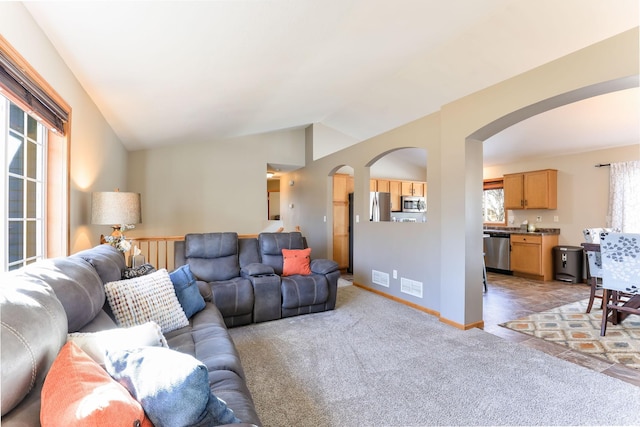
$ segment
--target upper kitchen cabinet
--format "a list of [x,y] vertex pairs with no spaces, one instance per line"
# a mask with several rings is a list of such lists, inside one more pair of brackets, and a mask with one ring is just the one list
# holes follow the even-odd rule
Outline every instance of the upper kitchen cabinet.
[[505,209],[517,210],[524,209],[557,209],[557,170],[553,169],[544,170],[534,171],[504,175],[504,205]]
[[401,205],[402,185],[402,181],[390,180],[389,188],[390,187],[389,191],[391,194],[391,211],[396,212],[401,211]]
[[401,184],[401,196],[408,196],[425,197],[426,191],[426,182],[417,182],[403,181]]
[[375,191],[380,192],[390,192],[390,182],[389,180],[379,179],[371,179],[370,182],[370,191],[375,192]]

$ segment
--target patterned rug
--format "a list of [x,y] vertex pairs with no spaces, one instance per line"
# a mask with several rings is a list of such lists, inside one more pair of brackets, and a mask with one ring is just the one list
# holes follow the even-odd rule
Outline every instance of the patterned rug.
[[576,351],[617,363],[623,364],[631,368],[640,369],[640,315],[631,315],[617,325],[609,323],[607,327],[606,336],[600,336],[602,310],[593,308],[590,314],[585,313],[588,300],[584,300],[569,304],[544,312],[531,315],[524,318],[504,323],[500,325],[507,328],[568,347]]

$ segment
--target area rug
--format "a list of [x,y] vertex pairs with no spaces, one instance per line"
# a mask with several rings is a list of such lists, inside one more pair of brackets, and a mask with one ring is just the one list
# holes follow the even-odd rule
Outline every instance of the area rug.
[[640,315],[631,315],[618,325],[608,324],[605,337],[600,336],[602,310],[594,308],[587,315],[586,310],[588,299],[586,299],[550,310],[501,324],[501,326],[548,341],[565,346],[578,352],[601,358],[614,363],[622,364],[635,369],[640,369]]

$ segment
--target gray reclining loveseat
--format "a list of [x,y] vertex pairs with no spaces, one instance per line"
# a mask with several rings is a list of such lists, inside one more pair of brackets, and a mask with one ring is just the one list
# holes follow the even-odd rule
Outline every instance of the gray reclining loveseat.
[[306,240],[299,231],[279,233],[262,233],[256,237],[240,237],[235,233],[209,233],[187,234],[184,241],[175,243],[174,260],[176,267],[187,264],[196,278],[202,294],[219,308],[228,327],[260,322],[298,315],[335,309],[337,284],[340,274],[337,263],[326,259],[312,259],[310,265],[311,274],[283,276],[283,258],[282,249],[307,249]]

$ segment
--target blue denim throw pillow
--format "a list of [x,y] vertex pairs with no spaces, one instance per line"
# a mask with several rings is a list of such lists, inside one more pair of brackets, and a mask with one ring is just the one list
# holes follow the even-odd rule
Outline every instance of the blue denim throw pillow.
[[204,299],[200,293],[196,282],[196,278],[190,270],[189,265],[183,265],[169,274],[171,280],[175,289],[177,297],[184,311],[187,318],[191,318],[194,314],[202,310],[206,306]]
[[107,351],[105,365],[107,372],[117,381],[124,386],[141,405],[155,427],[196,426],[214,426],[241,422],[224,402],[216,397],[210,390],[206,366],[190,355],[162,347],[142,347],[137,349],[129,350]]

